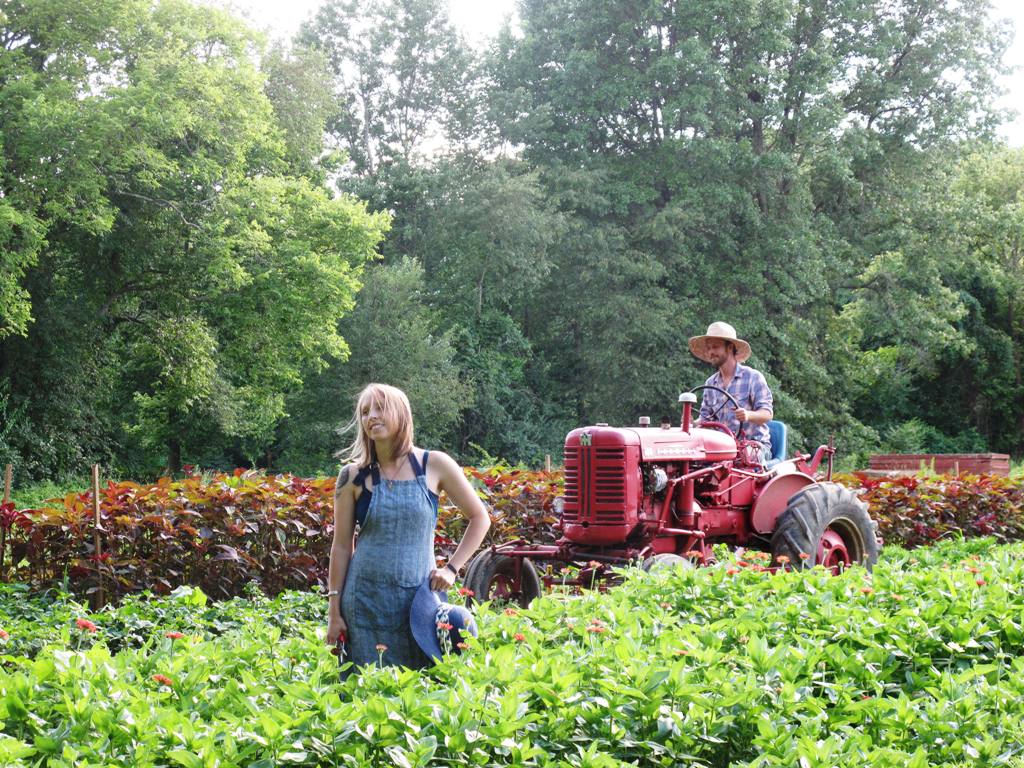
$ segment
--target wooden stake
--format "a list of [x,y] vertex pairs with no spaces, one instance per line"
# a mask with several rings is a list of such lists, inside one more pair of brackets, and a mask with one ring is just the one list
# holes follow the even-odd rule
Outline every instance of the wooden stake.
[[[6,530],[0,530],[0,580],[6,581],[5,565],[6,543]],[[7,504],[10,499],[12,480],[12,471],[13,467],[11,463],[7,463],[5,471],[5,487],[3,499],[3,503]]]
[[545,455],[545,469],[546,473],[551,471],[551,456],[549,455]]
[[98,610],[103,607],[104,601],[101,565],[101,525],[99,491],[99,465],[95,464],[92,469],[93,491],[94,531],[94,555],[96,560],[97,578],[97,590],[95,594],[94,609]]

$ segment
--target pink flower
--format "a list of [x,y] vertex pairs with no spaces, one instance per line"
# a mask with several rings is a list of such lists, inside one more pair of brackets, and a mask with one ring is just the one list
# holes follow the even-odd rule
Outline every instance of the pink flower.
[[734,568],[728,568],[726,572],[728,576],[732,576],[738,573],[738,570]]
[[525,635],[521,633],[515,633],[514,636],[514,640],[517,642],[524,642],[526,639]]
[[375,647],[376,651],[380,654],[382,654],[388,650],[388,646],[383,643],[378,643]]
[[781,554],[776,557],[776,559],[779,564],[784,566],[790,562],[790,558],[787,555]]
[[1,639],[5,640],[9,638],[9,634],[6,630],[0,629],[0,639]]
[[443,631],[449,631],[453,629],[453,625],[449,623],[443,622],[437,622],[437,628]]
[[600,634],[607,632],[608,630],[606,627],[595,624],[588,627],[587,630],[588,632]]
[[869,587],[862,587],[860,590],[861,593],[865,595],[870,595],[874,592],[873,588]]
[[470,647],[469,646],[466,642],[460,642],[456,644],[456,647],[461,650],[466,650]]
[[475,592],[470,589],[465,587],[461,587],[457,592],[462,596],[467,597],[471,597],[475,596]]
[[91,633],[94,633],[98,631],[97,625],[92,622],[88,620],[83,618],[76,619],[76,624],[78,628]]
[[152,677],[153,680],[162,685],[165,685],[169,687],[173,686],[174,684],[173,680],[169,677],[165,675],[161,674],[154,674]]
[[169,631],[165,633],[165,637],[174,640],[183,638],[184,634],[180,632],[176,631]]
[[983,578],[978,578],[975,583],[979,586],[983,586],[987,583],[986,582]]

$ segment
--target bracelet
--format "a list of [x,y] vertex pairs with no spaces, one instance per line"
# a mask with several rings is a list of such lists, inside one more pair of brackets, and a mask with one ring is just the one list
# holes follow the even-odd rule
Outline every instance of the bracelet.
[[443,567],[451,571],[456,578],[459,578],[460,569],[456,569],[450,562]]
[[340,595],[340,591],[338,590],[330,590],[325,593],[324,596],[328,598]]

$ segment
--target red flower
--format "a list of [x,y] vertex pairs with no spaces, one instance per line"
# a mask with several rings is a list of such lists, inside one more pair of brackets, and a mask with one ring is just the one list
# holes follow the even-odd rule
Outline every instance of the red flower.
[[776,557],[776,561],[781,565],[785,565],[790,562],[790,558],[787,555],[781,554]]
[[517,642],[524,642],[526,639],[525,635],[521,633],[515,633],[514,636],[514,640]]
[[869,587],[862,587],[860,590],[861,593],[865,595],[869,595],[873,593],[874,592],[873,588]]
[[388,650],[388,646],[383,643],[379,643],[374,647],[378,653],[382,654]]
[[727,575],[732,576],[738,573],[738,570],[734,568],[730,568],[726,570]]
[[975,583],[979,586],[983,586],[987,583],[986,582],[983,578],[978,578]]
[[597,624],[593,624],[587,628],[588,632],[601,634],[606,632],[609,630],[605,627]]
[[702,552],[698,550],[690,550],[685,553],[686,557],[690,558],[694,558],[694,559],[702,557]]
[[443,622],[437,622],[437,628],[444,631],[450,631],[453,629],[453,625],[449,623]]
[[76,624],[78,628],[91,633],[94,633],[98,631],[97,625],[92,622],[88,620],[83,618],[76,619]]
[[516,616],[518,615],[518,611],[513,608],[506,608],[504,611],[505,615],[510,616]]
[[679,649],[675,651],[675,655],[680,656],[690,655],[692,651],[684,649],[683,649]]
[[465,587],[461,587],[457,592],[462,596],[466,596],[471,597],[475,596],[475,592],[471,589]]
[[800,554],[799,552],[799,557],[804,560],[811,558],[809,557],[811,556],[807,553],[801,552]]
[[158,683],[170,687],[174,685],[173,680],[169,677],[160,673],[152,675],[152,679]]
[[469,646],[466,642],[460,642],[456,644],[456,647],[461,650],[466,650],[470,647]]
[[980,569],[979,569],[975,567],[967,567],[966,569],[969,573],[976,574],[980,572]]
[[184,634],[180,632],[176,631],[169,631],[165,633],[165,637],[169,638],[173,640],[183,638]]
[[6,630],[0,629],[0,639],[1,639],[5,640],[9,638],[9,634]]
[[749,563],[746,561],[741,559],[736,561],[736,565],[742,568],[743,567],[748,567]]
[[594,560],[588,561],[588,567],[591,569],[598,569],[602,567],[602,563]]

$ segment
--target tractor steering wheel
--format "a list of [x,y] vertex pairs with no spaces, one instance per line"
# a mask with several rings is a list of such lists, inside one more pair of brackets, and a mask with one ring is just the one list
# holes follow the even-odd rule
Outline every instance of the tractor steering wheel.
[[[714,421],[715,418],[724,406],[725,401],[712,412],[709,422],[702,422],[702,426],[706,428],[717,428],[739,439],[743,437],[745,423],[741,422],[737,433],[733,434],[732,430],[726,425],[720,422]],[[691,389],[690,392],[695,393],[699,390],[711,389],[722,393],[733,404],[736,409],[740,408],[738,401],[727,391],[720,387],[712,385],[701,385]]]

